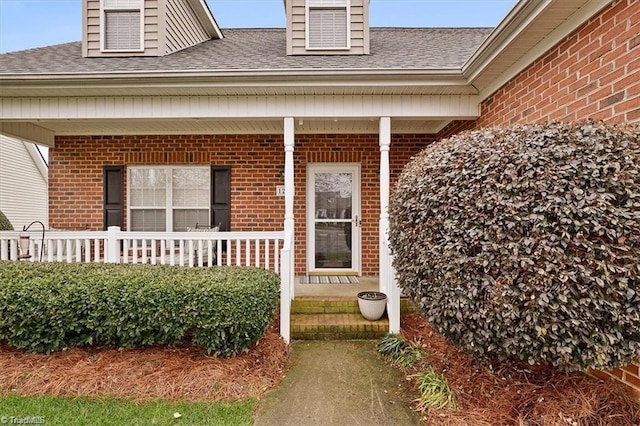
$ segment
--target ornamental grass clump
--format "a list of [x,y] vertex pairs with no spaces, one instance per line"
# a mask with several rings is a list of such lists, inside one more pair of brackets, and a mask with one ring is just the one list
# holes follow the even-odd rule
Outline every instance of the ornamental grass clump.
[[399,285],[418,302],[424,315],[445,335],[468,352],[484,361],[514,359],[535,363],[549,363],[566,371],[624,366],[640,357],[640,128],[590,122],[537,124],[465,132],[433,145],[418,155],[405,167],[392,196],[390,238]]
[[413,367],[422,357],[422,352],[404,339],[403,337],[397,334],[387,334],[379,340],[376,346],[377,352],[379,353],[396,365],[401,368],[406,369]]

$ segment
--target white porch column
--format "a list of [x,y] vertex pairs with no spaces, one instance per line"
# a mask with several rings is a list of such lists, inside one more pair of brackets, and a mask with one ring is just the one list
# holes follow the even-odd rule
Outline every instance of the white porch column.
[[390,176],[389,155],[391,140],[391,121],[390,117],[381,117],[379,129],[380,163],[380,209],[381,207],[379,226],[379,279],[380,291],[387,293],[387,312],[389,319],[389,333],[399,333],[400,329],[400,293],[395,276],[395,272],[392,265],[392,257],[390,253],[388,237],[389,227],[389,217],[388,212],[390,188]]
[[284,172],[285,200],[284,228],[285,236],[284,241],[285,245],[282,252],[281,265],[280,323],[280,333],[286,343],[290,342],[290,331],[291,302],[294,297],[295,263],[294,212],[293,208],[294,202],[294,160],[293,156],[294,150],[294,121],[293,117],[284,117],[284,140],[285,162]]
[[[284,176],[285,194],[285,205],[284,228],[285,234],[289,232],[293,237],[294,233],[294,196],[295,192],[294,181],[294,154],[295,136],[294,117],[286,117],[284,120],[284,138],[285,160]],[[294,250],[295,240],[292,238],[291,259],[293,263],[291,270],[291,301],[294,297],[294,292],[295,262]]]

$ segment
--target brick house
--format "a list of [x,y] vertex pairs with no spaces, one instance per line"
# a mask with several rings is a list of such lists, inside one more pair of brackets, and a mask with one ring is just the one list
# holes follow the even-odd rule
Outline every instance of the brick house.
[[[102,230],[113,224],[129,231],[181,232],[196,224],[219,227],[222,232],[282,231],[291,238],[291,275],[337,274],[378,277],[380,289],[388,294],[389,331],[399,331],[399,295],[386,242],[388,193],[406,161],[427,145],[462,130],[502,124],[593,118],[614,122],[640,122],[640,4],[634,0],[519,0],[497,28],[368,28],[368,0],[285,0],[286,29],[220,29],[204,0],[83,0],[83,41],[0,55],[0,133],[50,146],[49,221],[54,228]],[[638,365],[609,373],[640,391]]]

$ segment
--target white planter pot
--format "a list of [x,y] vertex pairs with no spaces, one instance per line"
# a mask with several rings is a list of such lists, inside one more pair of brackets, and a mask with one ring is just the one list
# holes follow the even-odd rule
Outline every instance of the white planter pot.
[[384,293],[373,291],[365,291],[358,293],[358,303],[360,311],[363,317],[368,320],[373,321],[379,320],[385,312],[387,297]]

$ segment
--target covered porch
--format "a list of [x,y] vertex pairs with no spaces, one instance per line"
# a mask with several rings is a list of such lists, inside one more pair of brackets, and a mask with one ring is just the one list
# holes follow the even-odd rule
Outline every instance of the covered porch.
[[[405,94],[382,95],[374,82],[367,88],[341,87],[336,93],[314,96],[297,93],[270,94],[257,97],[225,95],[215,87],[207,87],[190,97],[188,87],[183,95],[158,94],[156,87],[143,82],[137,97],[114,88],[114,96],[107,96],[101,87],[67,88],[63,113],[59,110],[61,103],[37,102],[38,96],[10,98],[4,102],[0,132],[50,146],[55,159],[50,167],[56,178],[50,180],[52,225],[64,218],[65,207],[57,200],[82,208],[77,214],[77,223],[91,215],[90,230],[77,234],[47,234],[65,241],[51,260],[74,261],[99,261],[204,266],[245,264],[273,269],[281,276],[281,334],[288,343],[291,338],[291,306],[296,297],[354,297],[360,289],[381,291],[387,295],[388,333],[400,331],[400,291],[397,287],[388,240],[389,220],[387,212],[392,181],[412,155],[439,138],[439,133],[453,120],[475,119],[479,113],[478,98],[465,87],[450,87],[447,94],[433,95],[418,77],[415,89],[398,89]],[[104,168],[118,166],[127,173],[132,169],[163,167],[177,164],[181,167],[224,166],[230,168],[231,229],[208,233],[169,232],[147,233],[131,229],[130,194],[123,198],[123,227],[112,231],[99,231],[104,225],[101,198],[102,194],[101,174]],[[354,167],[354,190],[360,192],[358,211],[324,218],[319,207],[309,209],[309,200],[314,200],[313,174],[335,169],[343,173],[342,167]],[[312,224],[324,221],[351,225],[351,261],[342,266],[318,263],[312,246],[319,241]],[[350,275],[358,277],[359,284],[300,284],[298,277],[306,275]],[[89,203],[66,196],[87,183],[95,195]],[[18,233],[12,242],[2,241],[4,254],[16,253]],[[233,250],[213,260],[202,253],[223,252],[222,243]],[[64,84],[47,90],[48,95],[64,90]],[[88,169],[85,180],[72,169]],[[34,233],[31,253],[36,253],[38,236]],[[126,241],[124,250],[120,251],[117,241]],[[166,250],[178,250],[167,257]],[[211,224],[218,224],[212,213]],[[163,246],[161,241],[175,241]]]

